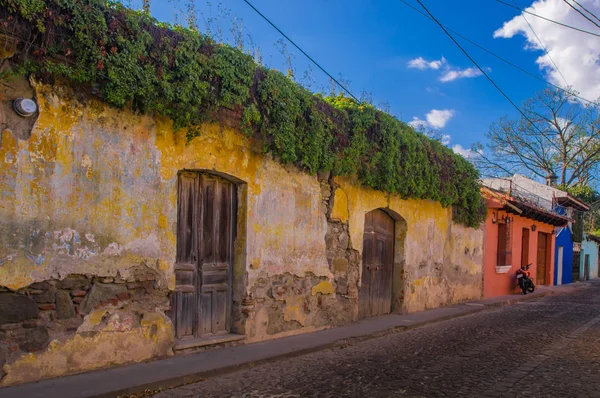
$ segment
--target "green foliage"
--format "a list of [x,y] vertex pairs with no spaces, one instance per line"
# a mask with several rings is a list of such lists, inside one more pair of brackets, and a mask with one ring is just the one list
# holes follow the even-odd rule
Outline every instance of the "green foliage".
[[589,212],[576,212],[574,216],[576,222],[574,226],[574,232],[578,233],[581,239],[581,232],[585,231],[586,233],[594,235],[600,235],[600,193],[589,186],[585,185],[577,185],[566,188],[563,185],[558,188],[566,191],[576,198],[591,206]]
[[98,0],[0,0],[0,9],[15,17],[13,23],[39,33],[32,47],[36,51],[21,54],[21,67],[43,79],[66,78],[75,83],[98,88],[103,99],[113,107],[129,107],[139,112],[163,115],[172,119],[176,128],[187,128],[189,140],[200,134],[199,125],[216,115],[219,109],[226,108],[241,111],[240,130],[250,138],[257,141],[283,163],[296,165],[311,173],[321,170],[332,171],[334,175],[356,176],[362,184],[407,198],[438,200],[444,207],[453,206],[455,220],[469,226],[477,226],[485,214],[479,190],[477,170],[468,162],[438,142],[425,137],[387,113],[340,95],[322,99],[279,72],[258,67],[250,56],[231,46],[219,44],[195,31],[161,24],[146,13],[130,10],[117,3]]
[[33,21],[38,14],[42,13],[45,9],[45,4],[44,0],[0,0],[0,6],[6,7],[9,12],[20,14],[19,15],[23,18],[29,21]]
[[570,194],[580,200],[588,204],[591,204],[600,200],[600,193],[596,192],[594,189],[589,186],[585,185],[577,185],[569,187],[561,186],[557,188],[567,191]]

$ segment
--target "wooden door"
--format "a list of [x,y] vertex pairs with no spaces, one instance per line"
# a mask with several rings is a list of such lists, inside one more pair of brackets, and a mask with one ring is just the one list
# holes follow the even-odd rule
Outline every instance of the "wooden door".
[[584,280],[589,280],[590,278],[590,256],[589,254],[585,254],[584,257]]
[[547,251],[548,243],[547,234],[539,232],[538,235],[537,261],[536,280],[536,285],[542,285],[546,284],[546,273],[547,263],[548,249]]
[[394,220],[387,214],[381,210],[375,210],[368,213],[365,217],[365,223],[363,241],[363,253],[361,287],[359,298],[359,316],[364,317],[385,314],[391,312],[392,290],[392,277],[394,253]]
[[529,229],[527,228],[523,228],[522,231],[522,235],[521,256],[521,266],[526,266],[529,262]]
[[575,251],[574,249],[572,260],[572,282],[574,282],[579,281],[580,277],[580,265],[581,259],[579,250]]
[[172,304],[172,315],[174,319],[176,338],[181,339],[208,336],[230,332],[231,292],[231,276],[233,261],[233,244],[235,234],[236,206],[235,185],[228,181],[211,175],[188,171],[179,173],[178,198],[177,259],[175,266],[176,288]]

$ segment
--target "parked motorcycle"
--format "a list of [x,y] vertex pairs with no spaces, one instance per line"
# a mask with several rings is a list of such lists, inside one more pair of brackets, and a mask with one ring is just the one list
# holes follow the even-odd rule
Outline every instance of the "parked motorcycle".
[[516,275],[519,286],[524,294],[527,294],[527,292],[533,293],[535,289],[535,285],[534,284],[530,274],[529,269],[532,264],[531,263],[523,266],[517,271]]

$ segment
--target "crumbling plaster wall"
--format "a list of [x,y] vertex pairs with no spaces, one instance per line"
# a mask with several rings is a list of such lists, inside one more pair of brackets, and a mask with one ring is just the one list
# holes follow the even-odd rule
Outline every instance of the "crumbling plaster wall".
[[404,242],[404,251],[394,259],[403,267],[402,311],[414,311],[477,297],[481,295],[481,267],[482,231],[453,225],[450,211],[431,201],[403,200],[359,186],[355,181],[330,178],[326,173],[315,177],[283,165],[261,152],[261,147],[224,124],[203,124],[199,136],[187,142],[186,131],[174,132],[170,120],[137,115],[127,110],[117,110],[64,86],[33,83],[41,114],[30,136],[3,131],[0,149],[0,301],[24,300],[25,315],[0,324],[1,386],[172,355],[173,327],[167,315],[169,294],[175,287],[174,270],[176,239],[177,173],[181,170],[202,170],[228,176],[238,184],[239,207],[233,290],[233,332],[246,334],[248,342],[323,329],[357,320],[364,214],[376,208],[389,208],[407,222],[395,239]]
[[475,229],[462,226],[452,222],[452,208],[444,208],[437,202],[426,200],[404,200],[397,196],[388,194],[358,185],[355,181],[344,178],[336,178],[337,187],[333,209],[332,218],[348,219],[351,247],[362,254],[365,214],[372,210],[380,208],[401,216],[406,225],[405,237],[396,234],[395,249],[397,253],[404,242],[403,252],[402,277],[404,291],[400,308],[396,307],[396,311],[413,312],[468,300],[481,298],[483,275],[483,245],[484,233],[482,228]]
[[[281,335],[302,327],[310,331],[313,324],[326,325],[329,319],[318,310],[306,316],[306,306],[327,308],[327,312],[336,313],[334,283],[326,254],[325,237],[327,233],[326,206],[321,197],[321,185],[317,178],[283,165],[263,154],[243,135],[221,124],[202,125],[200,136],[187,143],[185,131],[174,132],[169,120],[136,115],[126,110],[117,110],[65,87],[33,83],[41,114],[29,138],[23,139],[13,131],[3,131],[0,152],[0,304],[23,296],[34,306],[28,316],[3,324],[0,337],[9,353],[0,350],[4,371],[2,384],[12,384],[172,354],[172,326],[167,316],[169,291],[175,289],[174,267],[176,243],[177,172],[184,169],[213,171],[234,177],[245,200],[240,206],[234,280],[234,332],[246,333],[249,341]],[[270,297],[278,287],[280,293],[259,304],[247,293],[268,285]],[[57,296],[74,320],[59,322]],[[69,278],[84,278],[83,287],[71,288],[60,285]],[[97,355],[82,348],[90,345],[109,355]],[[136,356],[120,355],[128,347],[135,347]],[[152,272],[152,276],[135,277],[140,268]],[[83,305],[92,293],[95,300],[93,307]],[[38,327],[41,333],[27,331]],[[34,341],[25,346],[22,339]],[[45,290],[34,287],[45,283]]]

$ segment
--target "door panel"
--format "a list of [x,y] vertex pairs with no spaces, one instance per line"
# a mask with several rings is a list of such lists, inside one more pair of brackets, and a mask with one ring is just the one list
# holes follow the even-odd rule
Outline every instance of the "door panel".
[[229,333],[230,329],[231,293],[231,273],[233,262],[233,248],[237,202],[235,195],[235,187],[232,183],[215,176],[193,172],[181,172],[179,179],[178,234],[178,262],[176,266],[176,291],[173,301],[173,306],[177,338],[209,336],[215,334]]
[[369,316],[371,313],[371,285],[372,283],[371,278],[372,274],[371,272],[373,256],[373,238],[374,232],[372,231],[372,214],[370,213],[366,215],[365,224],[365,230],[363,238],[363,259],[362,264],[363,268],[361,278],[361,288],[359,294],[359,317]]
[[522,231],[522,235],[521,256],[521,266],[526,266],[529,262],[529,234],[530,230],[527,228],[523,228]]
[[574,249],[573,253],[572,272],[572,282],[577,282],[580,278],[580,263],[581,259],[580,255],[580,251],[575,251]]
[[196,205],[199,185],[199,176],[194,173],[180,173],[179,178],[177,246],[177,256],[175,266],[176,287],[172,303],[174,314],[177,338],[193,337],[196,332],[197,316],[197,311],[195,303],[197,292],[197,242],[198,214]]
[[361,317],[385,314],[391,311],[394,230],[394,220],[382,210],[375,210],[365,215],[365,227],[363,241],[363,264],[361,286],[359,297],[359,316]]
[[546,284],[546,272],[547,256],[548,252],[547,248],[548,244],[547,234],[543,233],[538,233],[538,238],[537,261],[536,280],[536,284],[541,285]]

